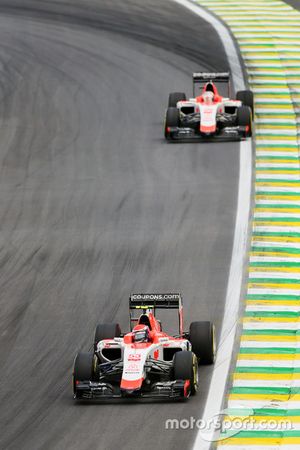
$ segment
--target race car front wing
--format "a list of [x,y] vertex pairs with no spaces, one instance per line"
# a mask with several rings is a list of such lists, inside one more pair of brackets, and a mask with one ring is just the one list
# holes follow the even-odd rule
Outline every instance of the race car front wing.
[[232,141],[244,139],[247,131],[248,127],[244,126],[229,126],[225,127],[217,133],[206,134],[204,133],[201,134],[193,128],[187,127],[168,127],[168,133],[171,141],[172,140],[193,139],[209,141],[214,140],[228,140]]
[[171,399],[178,400],[188,398],[191,392],[190,384],[190,380],[177,380],[173,381],[157,382],[152,384],[149,390],[140,389],[135,391],[121,390],[109,383],[86,381],[77,381],[74,396],[75,399],[114,399],[137,398],[143,399],[150,398]]

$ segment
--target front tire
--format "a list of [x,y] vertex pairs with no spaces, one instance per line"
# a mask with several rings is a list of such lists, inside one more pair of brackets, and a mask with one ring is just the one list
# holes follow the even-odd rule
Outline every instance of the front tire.
[[184,93],[179,92],[169,93],[168,107],[177,107],[177,102],[180,101],[186,101],[186,94]]
[[173,363],[173,370],[174,380],[189,380],[191,389],[191,395],[195,395],[198,389],[198,366],[197,359],[196,355],[192,352],[188,351],[180,351],[175,353]]
[[169,107],[167,110],[166,114],[165,123],[165,128],[164,132],[166,140],[171,140],[172,136],[169,130],[169,128],[173,127],[177,127],[179,126],[180,118],[178,109],[175,107]]
[[216,348],[215,331],[215,327],[211,322],[207,321],[199,322],[192,322],[190,326],[189,337],[192,347],[193,352],[195,353],[198,359],[199,364],[203,365],[207,364],[208,365],[213,364],[215,360]]
[[97,325],[95,332],[94,343],[94,351],[96,351],[98,342],[105,339],[112,339],[121,335],[121,329],[119,324],[115,323],[110,323],[106,324],[101,324]]
[[241,101],[243,106],[247,106],[251,108],[252,114],[254,110],[254,99],[253,92],[249,90],[245,90],[243,91],[238,91],[236,95],[236,99],[240,101]]
[[237,109],[237,125],[239,126],[243,126],[247,127],[247,129],[244,134],[244,137],[251,137],[252,135],[252,113],[250,107],[246,106],[242,106]]
[[76,385],[78,381],[94,381],[94,373],[96,361],[95,362],[95,357],[93,353],[78,353],[76,357],[74,362],[73,377],[73,393],[77,398],[76,389]]

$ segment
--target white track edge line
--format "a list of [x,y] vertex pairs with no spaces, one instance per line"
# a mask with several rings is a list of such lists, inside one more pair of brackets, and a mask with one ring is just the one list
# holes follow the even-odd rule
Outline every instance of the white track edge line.
[[[244,258],[247,252],[249,219],[251,196],[252,158],[252,146],[250,141],[241,141],[240,146],[240,164],[238,196],[233,248],[228,282],[226,296],[224,314],[217,356],[212,376],[205,407],[202,418],[208,420],[221,411],[231,363],[239,313],[241,291],[243,276]],[[245,90],[244,75],[234,42],[227,28],[214,16],[198,5],[188,0],[172,0],[185,7],[212,25],[218,34],[223,44],[230,67],[233,78],[235,90]],[[198,432],[193,446],[193,450],[209,450],[211,444],[206,433],[204,441],[201,436],[201,432]],[[213,440],[214,431],[212,429],[211,440]]]

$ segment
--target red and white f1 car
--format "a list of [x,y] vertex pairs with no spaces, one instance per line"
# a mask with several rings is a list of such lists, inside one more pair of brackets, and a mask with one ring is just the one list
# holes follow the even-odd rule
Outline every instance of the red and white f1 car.
[[[87,353],[78,353],[75,359],[73,374],[73,383],[74,399],[88,399],[140,398],[161,398],[178,400],[185,399],[197,392],[198,384],[198,364],[212,364],[215,359],[216,346],[214,325],[210,322],[192,322],[188,332],[183,332],[183,314],[182,299],[180,294],[132,294],[129,299],[130,319],[131,332],[121,335],[120,325],[116,324],[102,324],[98,325],[95,332],[94,351]],[[179,318],[179,334],[175,336],[170,336],[162,331],[161,323],[156,317],[156,309],[177,309]]]
[[[230,99],[230,76],[229,72],[216,73],[207,73],[201,72],[193,74],[193,98],[187,100],[185,93],[175,92],[170,94],[165,120],[164,132],[166,140],[199,139],[205,139],[238,140],[252,136],[253,95],[252,91],[247,90],[237,92],[236,99]],[[218,93],[217,85],[227,84],[228,97],[223,97]],[[196,96],[196,92],[202,93]]]

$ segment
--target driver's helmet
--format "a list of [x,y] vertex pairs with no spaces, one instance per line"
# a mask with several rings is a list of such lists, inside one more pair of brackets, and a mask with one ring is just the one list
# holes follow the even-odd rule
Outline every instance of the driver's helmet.
[[203,102],[206,104],[212,104],[214,99],[214,93],[210,91],[205,91],[207,92],[204,92],[202,96],[203,98]]
[[137,325],[133,330],[132,332],[133,336],[132,338],[133,342],[141,343],[142,342],[149,342],[150,340],[150,331],[148,326],[144,325]]

